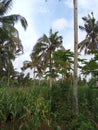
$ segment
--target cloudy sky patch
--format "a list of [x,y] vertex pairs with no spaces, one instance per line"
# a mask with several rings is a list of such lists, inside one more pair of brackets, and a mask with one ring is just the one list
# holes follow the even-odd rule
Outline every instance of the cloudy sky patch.
[[[20,37],[22,41],[22,43],[24,47],[24,54],[18,57],[17,58],[15,62],[15,68],[19,68],[18,69],[22,66],[23,61],[28,60],[30,60],[30,55],[33,48],[37,40],[38,39],[44,34],[48,34],[51,27],[52,29],[53,27],[53,31],[59,31],[59,34],[63,36],[65,48],[73,50],[74,43],[73,38],[74,37],[73,32],[74,31],[73,26],[73,0],[60,0],[62,1],[56,0],[48,0],[46,3],[45,0],[14,0],[12,10],[8,13],[11,14],[19,14],[23,16],[27,19],[28,23],[28,27],[26,33],[23,29],[20,25],[21,24],[17,24],[16,26],[19,31]],[[95,17],[98,21],[98,0],[78,0],[78,21],[79,25],[83,25],[83,22],[82,17],[86,16],[92,12],[94,12]],[[85,37],[85,33],[79,30],[79,41],[83,40]]]
[[65,18],[61,18],[59,19],[55,19],[57,20],[53,21],[52,26],[52,28],[60,31],[60,30],[64,30],[67,26],[67,20]]

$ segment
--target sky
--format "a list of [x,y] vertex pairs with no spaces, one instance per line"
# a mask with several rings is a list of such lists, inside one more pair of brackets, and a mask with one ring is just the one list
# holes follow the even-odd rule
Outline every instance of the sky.
[[[14,62],[14,64],[15,68],[19,71],[22,66],[24,61],[30,60],[30,55],[33,49],[33,46],[36,44],[37,40],[38,39],[44,35],[42,34],[49,34],[49,31],[52,27],[53,32],[57,31],[59,32],[58,34],[63,36],[63,44],[66,50],[67,49],[71,49],[73,52],[74,43],[73,38],[74,40],[73,27],[73,0],[47,0],[47,2],[44,1],[46,0],[14,0],[12,8],[9,14],[19,14],[25,17],[28,23],[28,27],[26,31],[21,27],[20,23],[17,24],[16,27],[18,29],[20,37],[21,40],[24,48],[24,54],[20,56],[18,56]],[[94,12],[94,15],[97,20],[98,16],[98,0],[78,0],[78,23],[79,25],[83,25],[83,22],[82,17],[86,16],[92,12]],[[82,33],[79,29],[79,42],[83,40],[84,39],[86,34],[83,31]]]

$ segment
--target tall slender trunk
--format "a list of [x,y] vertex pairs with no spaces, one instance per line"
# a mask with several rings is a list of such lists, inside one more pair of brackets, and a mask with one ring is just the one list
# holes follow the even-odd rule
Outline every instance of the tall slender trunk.
[[35,86],[35,69],[34,67],[34,71],[33,82],[33,86]]
[[[10,63],[10,59],[8,55],[8,61],[7,65],[8,69],[7,67],[8,71],[7,69],[8,73],[8,77],[6,78],[8,78],[7,83],[8,88],[9,87],[10,81],[10,68],[9,70]],[[9,50],[10,50],[10,49],[9,48]]]
[[52,61],[51,57],[52,59],[51,53],[51,49],[50,51],[50,64],[49,68],[50,74],[50,80],[49,78],[50,82],[49,80],[50,84],[50,88],[52,88]]
[[78,78],[77,74],[78,66],[78,2],[77,4],[78,0],[73,0],[74,8],[74,80],[73,84],[74,82],[73,87],[73,110],[77,115],[78,113],[79,110],[78,109]]

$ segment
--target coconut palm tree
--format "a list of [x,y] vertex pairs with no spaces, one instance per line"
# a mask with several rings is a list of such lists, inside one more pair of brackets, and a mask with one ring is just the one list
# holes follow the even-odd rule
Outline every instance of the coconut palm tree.
[[[73,4],[74,10],[73,8],[74,14],[74,78],[73,93],[73,110],[77,115],[78,111],[78,81],[77,77],[78,65],[78,0],[73,0]],[[45,0],[46,2],[48,1],[46,0]]]
[[22,49],[22,45],[20,39],[19,40],[19,35],[18,31],[14,26],[14,24],[18,22],[19,20],[21,23],[21,24],[25,30],[27,27],[27,22],[25,18],[20,15],[15,15],[17,14],[6,16],[8,15],[6,15],[9,9],[11,8],[12,4],[12,0],[3,0],[1,1],[0,2],[0,46],[1,44],[3,45],[7,45],[5,44],[9,43],[12,45],[8,48],[12,48],[10,47],[14,48],[14,52],[17,53],[19,52],[19,47],[21,48],[20,50]]
[[[7,26],[8,27],[4,26],[2,31],[1,27],[0,29],[1,35],[0,52],[0,75],[1,77],[5,75],[8,76],[8,80],[9,79],[11,75],[12,75],[14,71],[14,67],[12,63],[12,59],[13,61],[18,53],[19,54],[21,51],[22,53],[23,48],[21,43],[21,39],[20,41],[17,30],[14,29],[13,31],[13,27],[11,28],[10,26],[10,28]],[[8,34],[5,32],[9,32]]]
[[34,47],[32,52],[31,55],[31,56],[33,60],[35,59],[34,63],[35,61],[35,64],[37,59],[37,61],[40,66],[42,70],[46,70],[47,66],[49,67],[49,71],[47,72],[49,72],[50,82],[50,87],[52,87],[52,77],[53,61],[53,52],[58,48],[62,48],[63,50],[62,41],[62,36],[58,36],[58,32],[53,33],[52,30],[50,30],[49,35],[48,37],[45,33],[39,40],[38,38],[38,40]]
[[90,16],[89,14],[87,17],[84,17],[82,18],[84,22],[84,26],[79,26],[79,27],[81,30],[86,32],[86,38],[82,41],[80,42],[78,46],[79,46],[80,51],[82,51],[84,48],[85,54],[90,50],[98,50],[98,21],[96,21],[95,17],[94,19],[93,11]]
[[[5,71],[6,73],[7,71],[10,78],[10,74],[12,70],[14,70],[13,63],[12,65],[12,60],[14,60],[16,56],[16,54],[18,54],[23,51],[23,47],[20,39],[19,36],[18,30],[14,27],[14,24],[18,22],[19,20],[24,29],[26,29],[27,25],[27,22],[25,18],[20,15],[15,15],[17,14],[6,16],[8,15],[6,15],[9,9],[11,8],[12,4],[12,0],[3,0],[1,1],[0,2],[0,76],[3,75],[1,76],[5,75]],[[10,69],[11,67],[12,69]]]

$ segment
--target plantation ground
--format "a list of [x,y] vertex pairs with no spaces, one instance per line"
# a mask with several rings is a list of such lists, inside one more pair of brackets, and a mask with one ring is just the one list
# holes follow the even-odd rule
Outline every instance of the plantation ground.
[[79,87],[79,108],[80,112],[78,115],[74,115],[72,111],[72,89],[69,85],[65,85],[61,84],[57,87],[58,86],[53,86],[53,87],[50,91],[49,87],[44,86],[39,86],[23,88],[0,88],[0,130],[98,130],[98,91],[97,89],[93,89],[86,87]]

